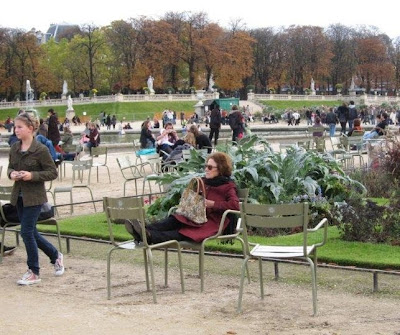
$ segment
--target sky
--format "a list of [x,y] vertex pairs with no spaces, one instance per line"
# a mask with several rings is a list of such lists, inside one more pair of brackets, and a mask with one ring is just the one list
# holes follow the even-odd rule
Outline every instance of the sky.
[[105,26],[116,20],[126,20],[143,16],[154,19],[160,19],[167,11],[180,12],[188,11],[193,13],[206,12],[209,19],[228,29],[230,22],[240,19],[245,23],[247,28],[276,27],[287,27],[291,25],[312,25],[326,28],[331,24],[339,23],[354,28],[360,25],[373,26],[377,27],[381,33],[386,33],[391,39],[400,36],[400,26],[398,17],[400,10],[400,1],[378,1],[366,0],[362,2],[353,0],[343,0],[325,1],[309,0],[305,1],[297,0],[255,0],[248,2],[241,0],[223,0],[209,1],[175,0],[170,1],[162,0],[130,0],[95,1],[69,0],[62,2],[45,0],[37,1],[19,0],[17,4],[11,1],[6,1],[2,5],[2,17],[0,21],[0,27],[18,28],[26,30],[34,29],[46,32],[51,23],[92,24],[99,26]]

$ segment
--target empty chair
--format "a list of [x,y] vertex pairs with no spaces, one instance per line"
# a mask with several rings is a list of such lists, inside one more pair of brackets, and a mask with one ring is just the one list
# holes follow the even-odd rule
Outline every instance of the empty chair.
[[[171,247],[176,248],[177,252],[180,272],[181,289],[184,294],[184,280],[181,256],[181,250],[178,241],[172,240],[150,245],[148,244],[144,228],[145,216],[145,212],[143,206],[143,199],[140,197],[118,198],[113,198],[105,197],[103,200],[103,206],[106,214],[110,235],[110,239],[113,245],[107,255],[107,298],[111,299],[111,255],[113,251],[118,249],[136,251],[143,251],[147,291],[150,291],[150,283],[148,270],[150,269],[151,288],[153,295],[153,302],[156,303],[156,295],[154,274],[153,255],[152,250],[163,248],[165,259],[165,286],[168,286],[168,252],[167,248]],[[138,220],[142,228],[143,236],[143,242],[139,244],[132,240],[121,242],[116,241],[113,233],[114,221],[118,220],[120,221],[126,219],[134,219]]]
[[97,147],[92,147],[91,150],[91,155],[93,160],[92,167],[92,168],[96,168],[97,183],[98,181],[99,183],[99,168],[104,166],[107,170],[109,181],[111,183],[110,173],[109,169],[107,165],[107,154],[108,150],[106,146],[99,146]]
[[[262,269],[262,261],[266,259],[302,259],[307,261],[310,266],[311,274],[313,309],[314,316],[317,312],[317,280],[316,276],[317,256],[317,248],[325,244],[327,237],[328,222],[326,218],[322,219],[315,228],[309,229],[309,208],[308,203],[274,204],[276,205],[264,204],[259,204],[241,203],[242,235],[245,247],[246,256],[241,269],[241,273],[238,304],[237,311],[240,312],[242,308],[242,300],[244,285],[244,279],[248,262],[251,259],[257,259],[259,263],[259,270],[260,274],[259,278],[260,284],[261,298],[264,298],[263,278]],[[301,229],[302,239],[302,244],[297,246],[289,245],[265,245],[258,243],[250,243],[247,231],[254,228],[261,229],[269,229],[294,228]],[[312,244],[308,244],[309,234],[317,231],[321,228],[324,228],[323,236],[319,242]]]
[[141,179],[144,180],[144,168],[145,164],[140,162],[134,163],[132,162],[130,157],[128,156],[124,156],[122,157],[117,157],[117,162],[123,177],[125,179],[124,183],[123,194],[125,197],[126,193],[126,184],[129,182],[134,181],[135,185],[135,195],[138,195],[137,181]]
[[56,205],[56,195],[59,193],[70,193],[70,209],[71,215],[73,212],[73,189],[80,189],[84,188],[88,190],[90,195],[94,210],[96,211],[93,195],[92,191],[90,187],[90,178],[92,162],[92,159],[86,159],[88,160],[73,161],[71,162],[73,175],[72,176],[72,184],[67,186],[59,186],[55,187],[54,192],[54,199]]

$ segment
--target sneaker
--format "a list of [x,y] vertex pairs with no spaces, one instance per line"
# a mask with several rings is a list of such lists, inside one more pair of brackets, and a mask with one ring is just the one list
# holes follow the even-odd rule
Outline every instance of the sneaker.
[[4,246],[4,256],[11,255],[13,254],[16,249],[16,247],[14,246],[10,247]]
[[59,276],[63,275],[63,274],[65,270],[63,263],[63,254],[59,252],[58,255],[58,257],[54,265],[55,272],[55,276]]
[[21,279],[17,281],[17,284],[22,285],[30,285],[35,284],[41,282],[39,275],[34,274],[29,268],[26,273],[23,275]]

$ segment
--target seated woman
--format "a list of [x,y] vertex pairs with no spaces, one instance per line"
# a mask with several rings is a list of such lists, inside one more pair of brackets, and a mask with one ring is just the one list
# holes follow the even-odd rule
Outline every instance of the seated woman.
[[173,145],[175,144],[178,139],[177,133],[176,132],[173,127],[173,125],[171,122],[167,122],[164,127],[164,128],[161,132],[161,133],[157,138],[157,142],[159,149],[167,153],[167,154],[171,153],[173,149]]
[[354,118],[353,124],[353,128],[349,130],[348,134],[346,135],[348,136],[352,136],[354,130],[355,131],[363,131],[362,127],[361,126],[361,119],[357,118],[355,120]]
[[209,154],[212,150],[212,145],[210,140],[208,136],[201,132],[197,126],[198,125],[193,125],[189,128],[188,132],[190,132],[194,134],[196,139],[196,145],[198,149],[201,149],[206,148]]
[[189,132],[190,133],[187,133],[183,139],[179,139],[175,144],[173,147],[174,148],[170,155],[165,159],[165,163],[178,163],[182,161],[183,159],[183,150],[188,150],[196,147],[196,140],[194,134]]
[[[146,227],[146,235],[148,243],[158,243],[169,240],[202,242],[206,238],[214,235],[218,232],[220,221],[224,211],[228,209],[239,210],[239,200],[237,193],[236,185],[231,178],[232,170],[232,163],[231,158],[226,154],[219,151],[208,156],[205,167],[205,177],[203,179],[206,189],[205,199],[207,211],[207,222],[200,226],[183,216],[178,214],[174,214],[161,221],[151,224]],[[142,230],[139,222],[135,220],[126,220],[125,225],[127,229],[138,241],[142,241]],[[224,223],[224,229],[230,224],[228,217]]]
[[97,147],[100,143],[100,135],[97,128],[96,124],[93,122],[89,122],[88,129],[89,127],[89,135],[85,135],[89,138],[89,141],[86,143],[86,147],[89,148],[89,152],[92,147]]
[[[324,126],[322,125],[321,120],[319,116],[316,116],[315,118],[315,122],[313,126],[311,127],[319,128]],[[313,132],[313,136],[316,137],[321,137],[323,136],[323,132],[319,131],[315,132]]]
[[151,127],[151,122],[148,120],[147,120],[143,122],[141,129],[140,141],[142,150],[143,149],[150,149],[155,147],[155,140],[153,135],[150,129]]

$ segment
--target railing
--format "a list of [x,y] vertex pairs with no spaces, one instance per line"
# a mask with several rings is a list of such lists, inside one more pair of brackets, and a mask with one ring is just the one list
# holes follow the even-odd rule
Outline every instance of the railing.
[[273,100],[298,101],[317,101],[321,102],[326,101],[332,101],[343,100],[348,101],[352,100],[359,104],[371,104],[394,103],[400,103],[400,96],[390,96],[368,95],[367,94],[363,95],[303,95],[277,94],[260,94],[248,93],[248,101]]
[[[124,102],[153,101],[198,101],[199,99],[196,94],[135,94],[127,95],[117,94],[115,95],[87,97],[72,98],[73,105],[79,105],[97,103]],[[0,109],[17,108],[24,109],[48,106],[56,106],[63,105],[67,106],[67,99],[49,99],[45,100],[36,100],[29,102],[24,101],[4,102],[0,102]],[[216,93],[204,93],[202,99],[202,100],[213,99],[218,99],[220,94]]]

